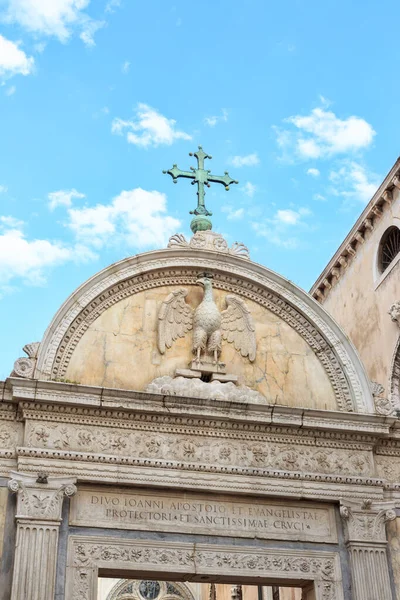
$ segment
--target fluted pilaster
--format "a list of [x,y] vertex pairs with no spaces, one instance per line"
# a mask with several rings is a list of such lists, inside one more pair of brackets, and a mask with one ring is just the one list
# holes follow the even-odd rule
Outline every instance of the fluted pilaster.
[[18,524],[14,573],[14,577],[11,600],[27,599],[32,600],[53,600],[57,557],[59,523],[39,522],[32,521]]
[[45,474],[39,474],[37,478],[21,473],[12,473],[13,477],[9,482],[8,486],[11,491],[18,494],[17,505],[17,535],[11,600],[54,600],[58,544],[59,528],[61,517],[62,504],[64,496],[72,496],[76,491],[75,480],[54,477],[49,479]]
[[353,593],[355,600],[392,600],[392,595],[389,576],[386,547],[384,546],[377,547],[369,546],[364,546],[350,543],[349,548],[353,585]]
[[392,503],[377,503],[373,505],[371,501],[367,500],[360,505],[347,505],[341,507],[341,515],[344,521],[347,546],[350,556],[353,596],[354,600],[393,600],[390,582],[387,551],[386,522],[393,520],[396,516]]

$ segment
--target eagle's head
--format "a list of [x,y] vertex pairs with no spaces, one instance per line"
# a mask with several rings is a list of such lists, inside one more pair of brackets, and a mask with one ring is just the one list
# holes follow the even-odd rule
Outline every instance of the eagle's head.
[[207,273],[205,272],[198,277],[196,281],[196,284],[201,286],[205,289],[209,289],[212,288],[212,279],[213,275],[211,273]]

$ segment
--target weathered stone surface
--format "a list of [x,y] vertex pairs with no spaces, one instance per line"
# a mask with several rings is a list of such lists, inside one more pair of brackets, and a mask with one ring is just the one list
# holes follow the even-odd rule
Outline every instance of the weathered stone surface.
[[261,394],[244,385],[238,386],[229,380],[230,375],[218,375],[217,373],[216,377],[227,378],[226,382],[216,379],[206,383],[197,378],[180,376],[173,378],[166,376],[157,378],[146,387],[146,391],[155,394],[183,396],[208,399],[223,400],[234,402],[266,404],[267,402],[266,398]]
[[[380,242],[385,232],[390,226],[397,225],[400,206],[400,193],[398,189],[392,188],[392,203],[383,205],[382,213],[373,219],[373,229],[368,229],[363,238],[363,243],[357,243],[354,257],[348,254],[346,266],[340,269],[340,277],[332,282],[332,286],[321,299],[323,305],[332,315],[347,333],[359,352],[370,379],[383,385],[386,397],[394,393],[393,404],[400,402],[398,375],[396,384],[392,390],[391,381],[395,358],[394,353],[399,339],[398,314],[398,302],[400,298],[399,255],[382,274],[379,265],[380,257],[379,250]],[[399,358],[397,357],[398,369],[400,368]]]
[[338,542],[333,508],[328,505],[287,501],[268,501],[257,499],[233,499],[229,497],[202,494],[147,492],[137,489],[124,490],[120,489],[110,490],[94,488],[80,488],[76,497],[72,499],[70,521],[71,525],[154,531],[170,531],[175,528],[184,533],[211,533],[220,536],[296,540],[330,543]]
[[[141,292],[122,300],[104,312],[89,327],[78,344],[67,370],[66,379],[84,384],[143,390],[151,381],[162,376],[174,377],[176,369],[188,367],[192,357],[191,331],[183,338],[178,338],[163,356],[157,349],[157,324],[159,307],[173,287],[164,287]],[[322,365],[313,351],[301,336],[278,316],[254,302],[247,300],[256,328],[257,346],[256,360],[252,363],[240,355],[230,343],[224,343],[220,361],[226,363],[228,372],[238,375],[240,385],[246,385],[263,395],[268,403],[331,409],[337,409],[337,403],[330,382]],[[188,286],[189,292],[186,301],[196,307],[201,301],[203,292],[196,286]],[[224,310],[226,292],[215,289],[215,299],[220,309]]]

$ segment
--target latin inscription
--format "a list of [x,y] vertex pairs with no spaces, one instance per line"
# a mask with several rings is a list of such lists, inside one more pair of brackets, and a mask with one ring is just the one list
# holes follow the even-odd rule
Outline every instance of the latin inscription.
[[123,529],[199,533],[223,536],[258,537],[266,539],[290,539],[326,542],[336,540],[333,508],[320,505],[295,504],[290,502],[267,502],[263,500],[245,501],[234,501],[226,497],[213,500],[199,496],[149,493],[138,490],[134,492],[125,490],[108,492],[100,492],[93,489],[80,489],[72,501],[70,523],[74,525],[96,526]]

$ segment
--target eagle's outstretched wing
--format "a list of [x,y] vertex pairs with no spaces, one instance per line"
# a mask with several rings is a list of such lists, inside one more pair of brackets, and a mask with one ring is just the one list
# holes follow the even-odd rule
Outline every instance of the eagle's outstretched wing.
[[233,343],[236,350],[240,352],[243,357],[247,356],[252,363],[255,359],[256,351],[256,345],[255,330],[251,314],[245,302],[239,297],[231,295],[226,296],[227,309],[222,312],[222,322],[221,326],[223,338],[229,342]]
[[163,355],[166,349],[171,347],[173,342],[179,337],[184,337],[187,331],[191,330],[193,326],[193,312],[191,307],[184,301],[189,291],[183,287],[170,293],[166,299],[162,304],[159,312],[158,321],[158,344],[159,350]]

